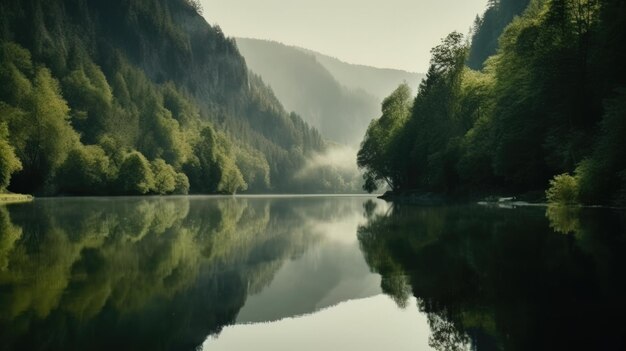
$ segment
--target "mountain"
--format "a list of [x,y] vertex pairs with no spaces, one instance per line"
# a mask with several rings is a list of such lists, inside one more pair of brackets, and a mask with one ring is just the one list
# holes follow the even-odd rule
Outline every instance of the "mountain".
[[297,49],[274,42],[246,39],[237,39],[237,44],[251,70],[260,75],[273,89],[280,101],[284,103],[286,108],[294,111],[301,115],[308,123],[320,130],[321,134],[328,139],[345,144],[358,144],[370,120],[378,115],[379,103],[377,98],[361,90],[350,90],[337,81],[333,76],[314,56]]
[[227,38],[218,26],[210,26],[198,12],[197,2],[189,0],[20,0],[0,2],[0,147],[3,151],[0,166],[0,190],[46,194],[164,194],[176,192],[217,193],[281,191],[296,192],[316,188],[316,184],[304,184],[293,176],[314,155],[324,152],[326,146],[319,133],[294,113],[288,113],[261,79],[250,72],[233,39]]
[[312,54],[341,84],[351,89],[360,89],[365,91],[370,94],[375,96],[381,101],[391,93],[401,83],[406,82],[412,89],[416,89],[425,76],[425,74],[404,71],[395,69],[383,68],[378,68],[369,66],[346,63],[336,58],[305,49],[299,49],[305,52]]
[[259,74],[272,88],[281,102],[289,109],[298,113],[309,123],[318,129],[324,137],[343,144],[355,145],[359,143],[370,121],[380,115],[380,104],[383,98],[404,80],[417,87],[422,75],[395,70],[379,69],[370,67],[347,64],[335,59],[312,51],[271,41],[243,38],[237,38],[237,45],[251,70]]

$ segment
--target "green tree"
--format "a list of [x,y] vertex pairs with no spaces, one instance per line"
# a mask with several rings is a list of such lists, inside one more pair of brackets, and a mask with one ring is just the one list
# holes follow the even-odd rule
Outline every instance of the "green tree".
[[116,172],[104,150],[100,147],[96,145],[87,146],[79,145],[69,152],[68,156],[57,172],[57,184],[60,192],[75,195],[107,194],[110,189],[110,181],[115,178]]
[[405,124],[411,111],[411,91],[407,84],[401,84],[392,94],[382,102],[382,115],[379,119],[371,121],[357,156],[357,164],[360,169],[365,169],[364,177],[365,183],[363,188],[370,193],[378,189],[383,181],[391,190],[398,191],[402,184],[402,171],[394,161],[399,157],[400,150],[396,148],[395,139],[398,133]]
[[15,151],[9,142],[9,137],[6,123],[0,123],[0,193],[5,191],[10,182],[12,174],[22,169],[22,164],[15,154]]
[[180,129],[179,122],[173,118],[171,112],[166,109],[158,102],[153,105],[151,104],[144,113],[143,120],[143,128],[147,131],[139,143],[140,150],[150,158],[162,158],[167,162],[177,167],[183,164],[188,156],[191,152],[189,144],[186,142],[184,133]]
[[71,72],[62,80],[64,96],[72,108],[71,114],[72,120],[72,125],[81,133],[82,141],[86,143],[92,143],[96,142],[100,134],[107,131],[107,124],[113,112],[113,95],[110,87],[104,74],[98,66],[91,62],[87,62],[82,64],[76,69]]
[[240,190],[245,190],[247,186],[240,171],[235,162],[235,156],[232,150],[232,147],[226,138],[216,132],[211,126],[207,126],[201,131],[200,140],[194,147],[194,158],[184,166],[185,172],[189,177],[192,191],[196,193],[234,193]]
[[32,85],[31,79],[33,74],[33,67],[32,58],[30,52],[17,44],[10,42],[0,41],[0,80],[2,83],[0,86],[0,101],[13,106],[20,106],[31,93]]
[[180,173],[176,173],[175,182],[175,188],[173,193],[176,194],[181,195],[185,195],[189,193],[190,187],[190,183],[188,177],[184,173],[178,172]]
[[119,169],[117,184],[121,193],[128,195],[143,195],[154,189],[155,184],[154,175],[151,169],[149,161],[145,157],[144,155],[137,151],[133,151],[126,156]]
[[550,182],[550,186],[546,193],[546,197],[549,203],[554,204],[567,205],[578,204],[579,198],[578,179],[568,174],[562,174],[554,177]]
[[461,141],[459,159],[456,167],[463,186],[470,187],[475,190],[487,190],[491,187],[501,182],[494,174],[492,161],[493,157],[493,147],[495,142],[492,118],[494,76],[490,71],[480,72],[466,70],[462,82],[460,119],[464,125],[464,129],[468,129]]
[[176,188],[177,182],[176,180],[177,174],[173,167],[169,165],[162,159],[157,159],[151,162],[151,168],[154,175],[154,184],[153,191],[157,194],[163,195],[173,193]]
[[626,205],[626,141],[624,137],[626,133],[626,89],[620,89],[615,97],[606,101],[605,107],[606,111],[601,124],[601,131],[591,156],[579,164],[576,172],[579,179],[580,199],[585,204],[614,204],[622,206]]
[[26,100],[24,109],[25,115],[18,128],[25,128],[17,134],[24,139],[16,141],[16,148],[18,156],[23,164],[23,169],[19,174],[18,190],[27,192],[34,191],[41,191],[44,184],[51,179],[57,169],[66,158],[68,153],[78,143],[78,136],[69,123],[69,107],[61,95],[59,84],[52,76],[50,71],[45,68],[38,68],[34,79],[32,92]]
[[77,141],[78,137],[69,123],[69,108],[62,96],[58,82],[47,68],[39,66],[34,68],[29,51],[14,43],[2,42],[0,46],[0,75],[3,83],[0,89],[0,113],[9,130],[10,142],[23,165],[21,171],[15,174],[11,185],[15,191],[24,192],[45,191],[44,186],[46,182],[51,181],[55,171],[64,160],[69,151]]
[[236,161],[236,165],[240,170],[246,184],[252,189],[259,191],[268,190],[270,186],[270,167],[263,154],[255,150],[239,146],[235,147]]
[[406,127],[400,135],[401,142],[401,148],[408,157],[405,161],[408,187],[440,191],[450,191],[456,188],[458,175],[455,168],[458,157],[458,150],[461,137],[466,131],[466,126],[461,116],[460,96],[467,49],[462,35],[457,32],[453,32],[443,39],[441,44],[432,49],[432,55],[430,67],[426,78],[421,84],[413,104],[412,113]]

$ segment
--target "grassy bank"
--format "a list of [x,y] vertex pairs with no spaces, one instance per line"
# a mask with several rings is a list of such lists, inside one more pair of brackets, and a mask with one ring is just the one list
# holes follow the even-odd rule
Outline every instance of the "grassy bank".
[[13,203],[28,202],[33,200],[33,196],[29,195],[17,194],[0,194],[0,205],[3,204]]

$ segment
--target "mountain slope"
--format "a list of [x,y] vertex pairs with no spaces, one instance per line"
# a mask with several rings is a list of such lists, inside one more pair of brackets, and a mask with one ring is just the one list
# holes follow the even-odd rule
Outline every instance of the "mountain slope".
[[[226,38],[218,27],[211,27],[188,0],[21,0],[0,3],[0,82],[0,127],[7,129],[7,133],[0,133],[0,139],[5,139],[22,165],[5,168],[14,173],[8,188],[14,191],[53,194],[132,194],[184,192],[232,192],[248,188],[252,191],[298,191],[303,187],[293,176],[309,156],[323,151],[325,147],[320,135],[297,115],[287,113],[269,88],[257,77],[250,74],[233,40]],[[62,182],[71,178],[82,180],[69,185]],[[103,166],[93,172],[95,164]]]
[[313,51],[305,49],[299,49],[305,52],[310,53],[343,85],[351,89],[361,89],[372,95],[377,97],[381,101],[391,93],[401,83],[406,82],[412,89],[416,89],[425,76],[424,74],[416,73],[393,69],[372,67],[347,63],[333,57],[329,56]]
[[261,76],[272,88],[285,107],[298,113],[309,123],[319,129],[323,136],[334,141],[346,144],[358,144],[370,120],[378,115],[379,107],[379,102],[377,98],[361,90],[349,89],[345,87],[312,55],[291,47],[275,42],[250,39],[237,39],[237,44],[250,68]]

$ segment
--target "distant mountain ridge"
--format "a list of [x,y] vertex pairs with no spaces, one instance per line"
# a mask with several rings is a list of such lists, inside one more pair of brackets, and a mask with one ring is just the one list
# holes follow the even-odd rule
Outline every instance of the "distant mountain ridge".
[[353,89],[362,89],[368,93],[378,97],[381,101],[386,97],[401,83],[405,81],[412,89],[416,89],[421,81],[426,76],[424,74],[389,68],[380,68],[364,65],[348,63],[337,58],[316,52],[312,50],[295,47],[304,52],[314,55],[317,60],[321,64],[342,84],[347,87]]
[[326,55],[309,50],[272,41],[244,38],[236,38],[237,45],[249,68],[263,78],[273,89],[277,97],[288,110],[292,110],[301,115],[303,119],[320,131],[323,136],[334,141],[350,145],[358,144],[371,120],[378,117],[382,100],[401,83],[405,81],[416,88],[424,75],[390,69],[382,69],[346,63]]

